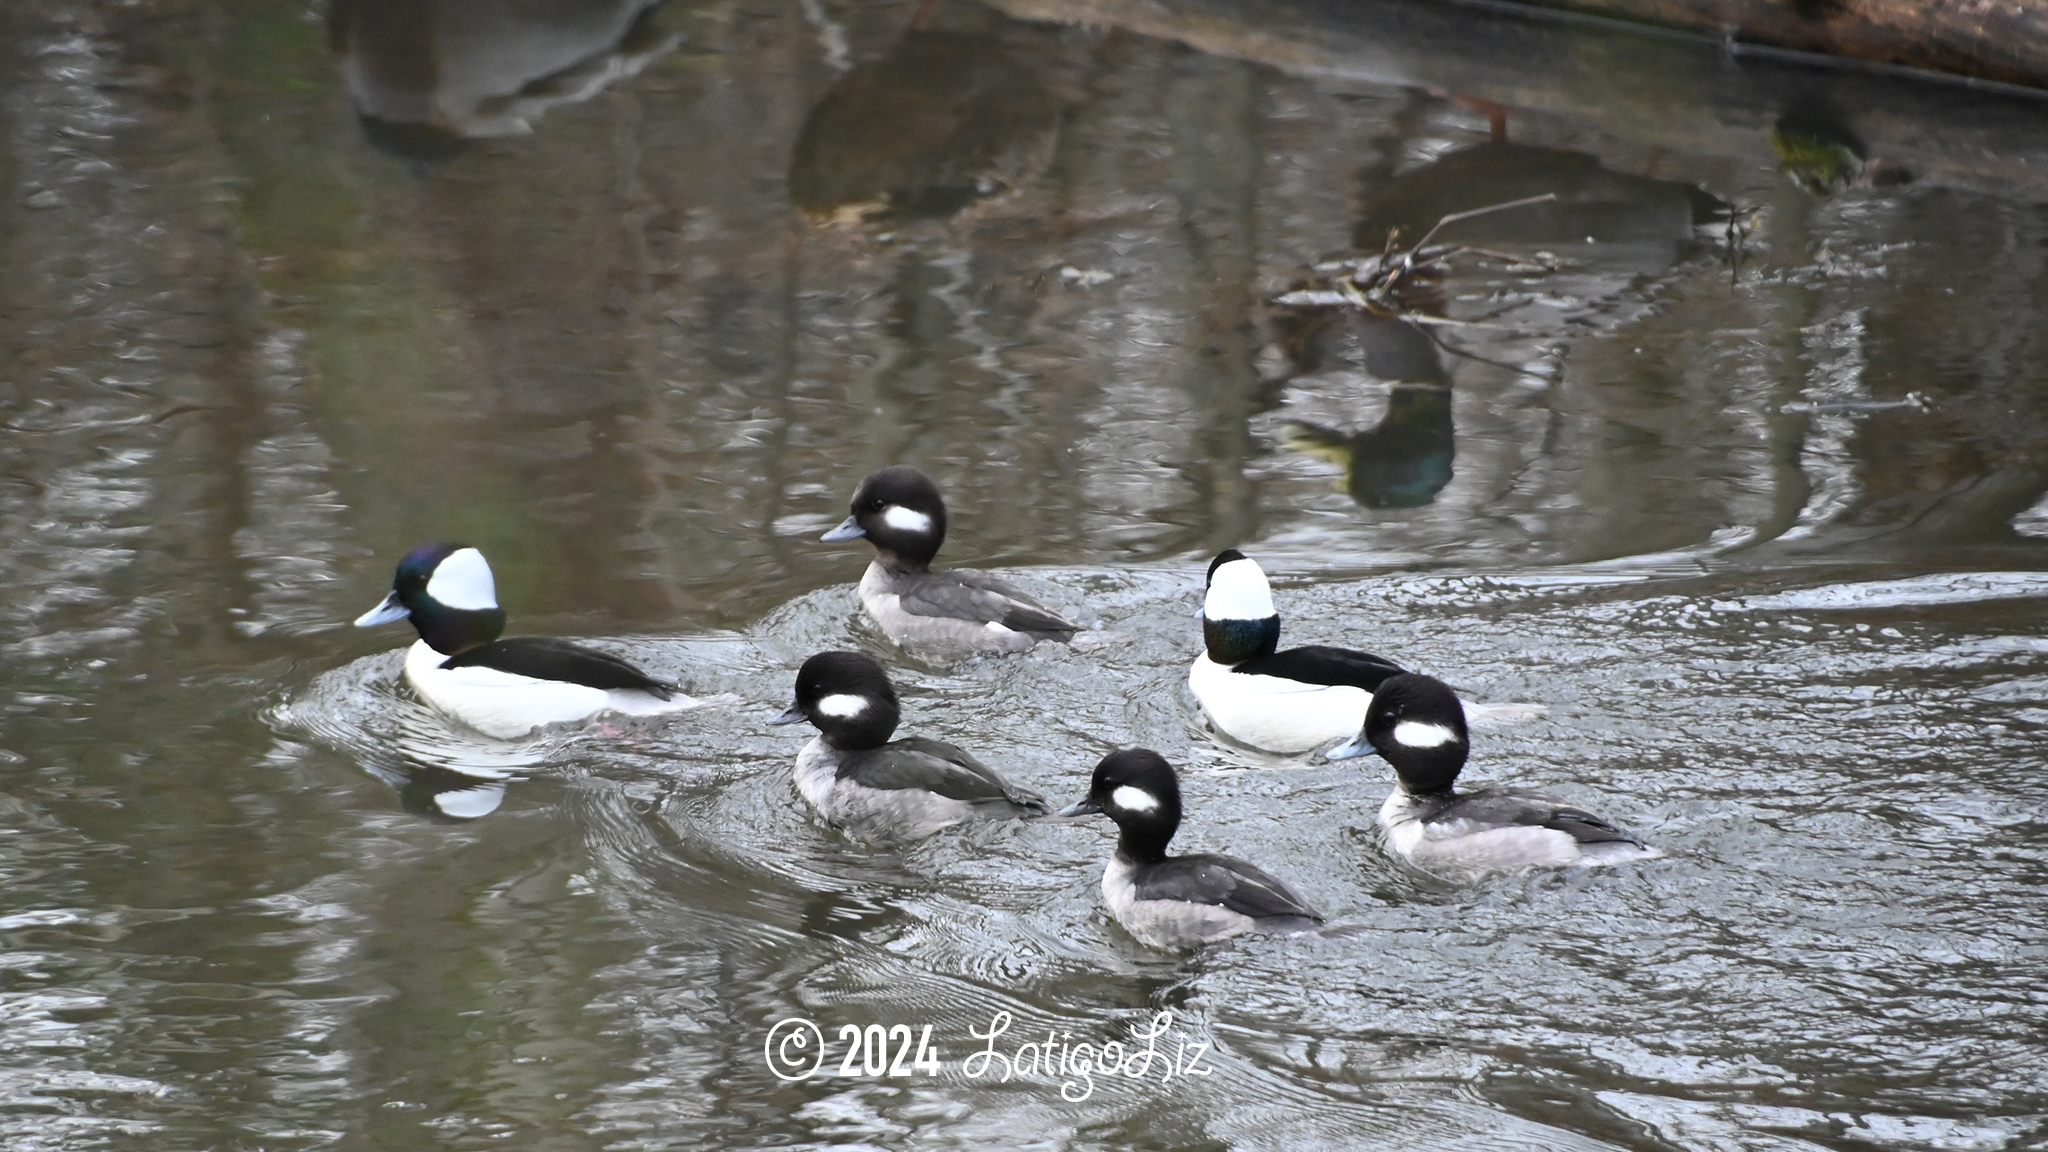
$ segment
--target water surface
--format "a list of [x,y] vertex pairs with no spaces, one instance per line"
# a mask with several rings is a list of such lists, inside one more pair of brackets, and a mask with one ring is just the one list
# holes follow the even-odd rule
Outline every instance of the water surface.
[[[9,1149],[888,1147],[2024,1149],[2048,1139],[2041,934],[2048,587],[2041,103],[2032,97],[1748,59],[1689,42],[1401,4],[937,5],[804,3],[288,4],[267,0],[21,1],[0,14],[0,262],[0,654],[0,1135]],[[1668,850],[1647,866],[1447,885],[1391,864],[1375,824],[1385,766],[1260,757],[1215,740],[1182,688],[1207,557],[1235,545],[1266,563],[1292,640],[1369,646],[1515,712],[1476,730],[1472,779],[1554,789]],[[1063,804],[1105,751],[1143,743],[1183,768],[1189,849],[1237,852],[1289,879],[1332,918],[1328,931],[1169,956],[1136,945],[1100,909],[1107,824],[984,826],[906,847],[863,845],[818,824],[789,783],[802,732],[767,727],[804,656],[829,646],[869,650],[892,667],[911,731],[953,739]],[[461,733],[395,684],[404,629],[350,630],[407,548],[437,536],[482,547],[517,630],[592,638],[716,701],[668,724],[603,722],[508,745]],[[865,550],[816,544],[866,470],[905,460],[934,474],[951,501],[950,561],[999,568],[1113,639],[954,666],[905,659],[862,622],[853,591]],[[1163,1013],[1207,1075],[969,1077],[964,1060],[1002,1018],[1001,1046],[1131,1043]],[[1470,248],[1376,317],[1330,299],[1337,276],[1445,214],[1547,191],[1556,204],[1469,221],[1444,239]],[[836,1076],[843,1025],[931,1027],[941,1076]],[[833,1067],[787,1082],[763,1058],[771,1027],[792,1017],[824,1027]]]

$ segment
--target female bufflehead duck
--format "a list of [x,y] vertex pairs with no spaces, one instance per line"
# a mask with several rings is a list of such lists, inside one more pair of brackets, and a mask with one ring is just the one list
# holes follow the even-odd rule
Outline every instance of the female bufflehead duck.
[[900,645],[963,651],[1024,651],[1042,640],[1069,641],[1079,628],[1005,580],[974,570],[932,570],[929,565],[945,539],[946,511],[936,485],[916,468],[898,465],[878,470],[863,479],[852,500],[850,517],[820,538],[827,543],[866,537],[879,553],[864,574],[859,590],[864,607],[889,638]]
[[1376,686],[1404,670],[1384,657],[1336,647],[1306,646],[1276,652],[1281,624],[1265,574],[1256,562],[1233,549],[1219,553],[1210,566],[1202,616],[1205,651],[1191,666],[1188,685],[1216,726],[1231,738],[1260,750],[1296,754],[1358,733]]
[[1424,871],[1455,876],[1525,868],[1612,864],[1661,857],[1662,853],[1623,833],[1603,819],[1565,801],[1544,795],[1496,789],[1459,793],[1453,785],[1467,759],[1469,742],[1464,709],[1455,694],[1442,682],[1423,675],[1405,674],[1388,678],[1377,689],[1358,738],[1328,753],[1333,760],[1379,753],[1396,769],[1397,785],[1381,809],[1380,820],[1395,851]]
[[830,822],[872,838],[915,839],[968,819],[1045,815],[1050,809],[1038,794],[1011,785],[1002,776],[953,744],[920,736],[890,741],[900,717],[898,698],[881,665],[861,653],[835,651],[813,655],[798,670],[793,704],[770,724],[788,724],[808,719],[821,732],[798,755],[794,772],[799,792]]
[[1308,931],[1323,918],[1287,885],[1244,860],[1222,854],[1167,855],[1166,850],[1180,823],[1182,808],[1176,773],[1160,754],[1143,748],[1113,752],[1096,766],[1088,795],[1059,813],[1064,817],[1107,813],[1120,828],[1120,840],[1101,881],[1104,900],[1115,920],[1141,942],[1159,949],[1187,948],[1253,931]]
[[639,716],[694,707],[698,702],[615,656],[552,637],[499,638],[507,617],[496,601],[492,572],[478,549],[445,543],[427,543],[413,550],[398,564],[391,594],[353,623],[365,628],[409,617],[422,638],[407,653],[405,677],[421,698],[441,712],[485,734],[506,739],[522,736],[545,724],[585,719],[606,709]]

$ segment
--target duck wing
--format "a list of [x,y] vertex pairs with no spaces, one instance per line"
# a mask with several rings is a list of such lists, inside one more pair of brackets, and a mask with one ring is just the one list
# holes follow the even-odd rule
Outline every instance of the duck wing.
[[1080,630],[1079,626],[1051,612],[1041,603],[1009,582],[983,572],[972,570],[935,571],[899,597],[902,611],[921,616],[970,619],[997,623],[1013,631],[1056,634],[1063,639]]
[[481,667],[542,680],[571,683],[607,691],[623,689],[644,691],[662,700],[670,699],[676,687],[654,679],[621,658],[555,637],[519,637],[503,639],[465,650],[439,664],[442,669]]
[[1268,676],[1314,685],[1359,687],[1371,693],[1385,680],[1406,670],[1390,660],[1374,654],[1327,646],[1303,646],[1240,662],[1231,669],[1234,673]]
[[1320,921],[1322,916],[1285,883],[1240,858],[1217,854],[1195,854],[1169,858],[1144,870],[1134,893],[1138,900],[1170,900],[1219,905],[1249,917],[1300,917]]
[[1050,811],[1043,798],[1031,791],[1014,786],[994,770],[954,744],[929,738],[911,737],[888,743],[878,748],[843,754],[837,776],[877,790],[921,789],[952,799],[975,804],[1004,802],[1036,814]]
[[1426,827],[1444,827],[1447,831],[1465,825],[1456,835],[1475,827],[1512,825],[1538,827],[1564,832],[1580,843],[1627,843],[1642,846],[1642,842],[1622,831],[1605,819],[1560,799],[1540,794],[1489,789],[1457,796],[1444,808],[1425,817]]

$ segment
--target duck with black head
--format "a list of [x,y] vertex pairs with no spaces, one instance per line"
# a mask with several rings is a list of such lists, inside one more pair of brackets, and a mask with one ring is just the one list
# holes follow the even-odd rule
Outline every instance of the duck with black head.
[[1233,548],[1218,554],[1210,565],[1202,613],[1204,651],[1190,667],[1188,686],[1218,729],[1236,741],[1264,751],[1293,754],[1356,734],[1377,685],[1404,670],[1383,656],[1317,644],[1279,651],[1280,620],[1266,576],[1258,563]]
[[863,605],[884,633],[896,644],[941,653],[1026,651],[1041,641],[1068,642],[1081,629],[1006,580],[970,569],[935,570],[930,566],[946,536],[946,508],[936,485],[916,468],[900,465],[879,470],[864,478],[852,499],[849,517],[820,538],[827,543],[866,538],[878,551],[858,587]]
[[1381,809],[1380,821],[1396,854],[1427,872],[1457,878],[1530,868],[1603,865],[1658,858],[1664,855],[1606,820],[1564,800],[1537,793],[1491,788],[1460,792],[1454,786],[1469,756],[1469,739],[1465,709],[1453,691],[1439,680],[1414,673],[1389,678],[1378,687],[1357,738],[1327,753],[1332,760],[1379,754],[1393,766],[1398,782]]
[[424,701],[443,713],[483,733],[503,739],[520,737],[546,724],[586,719],[606,710],[644,716],[696,707],[699,702],[615,656],[555,637],[501,637],[507,615],[497,602],[492,572],[480,550],[439,541],[414,548],[397,566],[392,590],[380,604],[354,621],[358,627],[370,627],[409,618],[421,637],[406,654],[405,678]]
[[813,654],[798,671],[792,705],[769,723],[778,725],[809,721],[820,733],[798,753],[794,775],[799,792],[829,822],[868,839],[894,840],[917,839],[967,820],[1041,816],[1050,812],[1040,795],[1015,786],[957,745],[923,736],[891,740],[901,718],[895,687],[879,663],[861,653],[838,651]]
[[1113,753],[1097,763],[1087,795],[1059,813],[1062,817],[1107,814],[1119,827],[1119,841],[1101,879],[1104,901],[1114,919],[1136,939],[1158,949],[1184,949],[1250,932],[1293,932],[1314,929],[1323,917],[1290,887],[1247,861],[1223,854],[1169,855],[1166,850],[1182,819],[1182,801],[1175,770],[1159,753],[1138,747]]

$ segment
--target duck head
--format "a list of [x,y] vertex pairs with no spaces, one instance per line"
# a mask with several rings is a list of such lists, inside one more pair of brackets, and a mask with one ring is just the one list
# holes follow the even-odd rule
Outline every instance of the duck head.
[[866,537],[890,564],[915,570],[927,568],[943,542],[946,530],[946,510],[937,486],[922,472],[904,464],[875,471],[862,480],[853,498],[847,519],[820,538],[824,542],[836,542]]
[[1103,813],[1120,827],[1119,852],[1142,863],[1162,860],[1181,819],[1182,807],[1176,772],[1163,756],[1151,749],[1135,748],[1112,753],[1097,763],[1088,794],[1059,813],[1063,818]]
[[1204,641],[1210,660],[1228,667],[1276,651],[1280,630],[1280,621],[1265,574],[1258,564],[1234,548],[1219,553],[1210,565],[1202,614]]
[[371,627],[409,617],[423,640],[440,653],[451,656],[497,639],[503,632],[507,615],[497,604],[493,577],[488,564],[477,548],[442,542],[431,542],[417,547],[399,563],[394,576],[392,590],[380,604],[354,621],[357,627]]
[[1463,705],[1449,687],[1433,677],[1405,672],[1383,681],[1374,693],[1358,737],[1326,754],[1330,760],[1378,754],[1391,763],[1403,788],[1415,794],[1449,793],[1469,754],[1469,738]]
[[792,705],[769,723],[779,725],[807,721],[815,726],[828,746],[844,752],[877,748],[888,742],[901,717],[897,695],[884,669],[864,653],[832,651],[812,655],[801,667],[797,676]]

